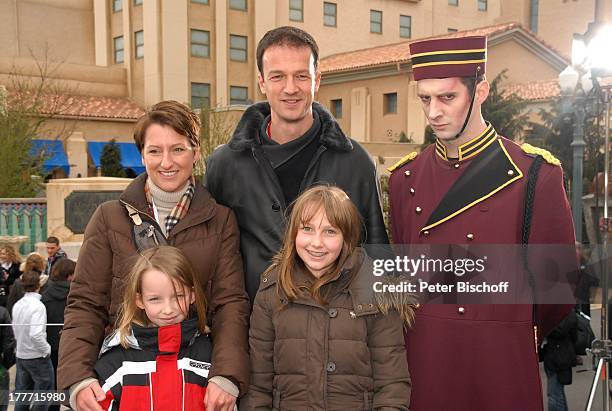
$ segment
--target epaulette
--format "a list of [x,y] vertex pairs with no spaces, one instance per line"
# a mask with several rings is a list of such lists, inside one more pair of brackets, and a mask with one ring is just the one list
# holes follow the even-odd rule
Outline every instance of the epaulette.
[[418,153],[419,152],[413,151],[399,160],[399,161],[392,166],[387,169],[390,173],[401,167],[410,161],[417,157]]
[[561,161],[557,158],[551,153],[547,150],[541,148],[535,147],[527,143],[523,143],[520,147],[525,152],[529,154],[538,155],[542,156],[545,161],[550,164],[555,165],[561,165]]

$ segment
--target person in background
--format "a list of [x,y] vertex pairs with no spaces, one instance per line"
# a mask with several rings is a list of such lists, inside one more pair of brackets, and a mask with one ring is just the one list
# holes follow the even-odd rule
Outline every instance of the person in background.
[[[63,258],[55,263],[52,268],[51,277],[47,283],[46,289],[42,294],[41,300],[45,306],[47,314],[47,324],[63,324],[64,320],[64,312],[70,288],[70,284],[74,275],[76,263],[72,260],[67,258]],[[47,340],[51,347],[51,359],[56,376],[55,382],[57,380],[57,376],[58,356],[61,325],[47,325]],[[49,410],[60,410],[59,405],[52,405]]]
[[7,411],[9,399],[8,394],[10,385],[9,368],[15,364],[15,341],[12,328],[11,327],[11,317],[8,311],[5,307],[0,307],[0,335],[0,411]]
[[2,274],[2,278],[5,278],[7,285],[10,287],[14,282],[21,274],[19,267],[22,262],[21,256],[16,251],[14,247],[10,245],[4,245],[0,247],[0,271]]
[[[20,265],[20,276],[24,273],[30,271],[34,271],[41,274],[45,266],[45,262],[43,258],[40,254],[33,252],[28,255],[25,260]],[[15,303],[24,296],[24,292],[22,284],[21,277],[18,277],[11,286],[7,302],[7,310],[12,313],[12,309]],[[44,292],[48,276],[42,274],[40,278],[41,284],[41,288]]]
[[67,257],[66,253],[60,246],[60,242],[58,238],[54,236],[49,236],[46,241],[46,248],[48,256],[46,264],[44,270],[42,274],[49,276],[51,273],[52,268],[55,263],[60,260]]
[[[33,252],[28,255],[25,260],[20,265],[20,275],[14,282],[10,288],[10,290],[7,301],[7,310],[12,313],[12,309],[15,303],[24,296],[24,292],[21,279],[21,274],[30,271],[34,271],[41,274],[44,269],[45,263],[44,259],[40,254]],[[48,276],[44,275],[41,275],[41,288],[44,289]]]
[[[45,391],[54,389],[54,372],[50,357],[51,348],[46,337],[46,329],[47,319],[45,307],[41,301],[40,288],[40,274],[35,271],[27,271],[22,276],[22,285],[26,295],[16,302],[13,308],[13,327],[16,343],[16,361],[17,365],[15,387],[15,391]],[[15,405],[15,411],[22,411],[29,410],[29,404],[25,402],[20,402]],[[33,410],[48,410],[49,406],[45,404],[33,406]]]

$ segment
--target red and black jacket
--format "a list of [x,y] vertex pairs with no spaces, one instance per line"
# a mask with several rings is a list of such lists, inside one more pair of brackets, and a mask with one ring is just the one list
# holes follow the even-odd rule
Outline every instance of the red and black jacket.
[[142,327],[132,324],[132,334],[129,338],[130,348],[125,349],[119,343],[118,333],[109,336],[102,347],[101,356],[96,364],[95,369],[102,388],[106,393],[106,399],[100,403],[104,410],[120,411],[127,410],[134,411],[205,410],[204,399],[208,382],[208,374],[211,364],[212,343],[209,337],[198,333],[197,317],[174,325],[159,327]]

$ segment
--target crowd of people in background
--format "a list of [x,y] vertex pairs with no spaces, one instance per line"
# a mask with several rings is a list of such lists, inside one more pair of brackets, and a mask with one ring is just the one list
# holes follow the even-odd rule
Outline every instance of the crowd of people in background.
[[[35,252],[28,254],[24,259],[12,245],[0,245],[0,411],[7,410],[9,399],[8,394],[10,385],[9,370],[16,363],[15,389],[19,391],[54,390],[55,386],[60,333],[64,319],[64,310],[76,264],[73,260],[68,259],[66,253],[61,249],[59,239],[52,236],[46,240],[47,258]],[[29,404],[16,403],[15,410],[29,409]],[[42,407],[51,410],[59,410],[59,404]]]

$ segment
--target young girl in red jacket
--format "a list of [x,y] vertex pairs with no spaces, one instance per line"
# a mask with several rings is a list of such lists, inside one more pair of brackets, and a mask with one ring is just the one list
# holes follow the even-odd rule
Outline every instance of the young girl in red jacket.
[[411,305],[393,304],[392,299],[378,301],[372,289],[374,280],[372,262],[359,246],[362,223],[357,209],[343,190],[329,186],[316,186],[305,191],[293,204],[283,245],[269,269],[262,274],[251,317],[249,337],[251,364],[251,379],[248,392],[240,404],[240,411],[261,410],[409,410],[410,386],[400,311],[409,318],[412,313]]
[[201,285],[186,257],[178,248],[162,246],[145,250],[138,258],[130,274],[115,331],[105,339],[95,370],[106,397],[100,404],[104,410],[205,410],[204,404],[212,347],[207,328],[205,300]]

